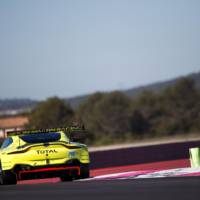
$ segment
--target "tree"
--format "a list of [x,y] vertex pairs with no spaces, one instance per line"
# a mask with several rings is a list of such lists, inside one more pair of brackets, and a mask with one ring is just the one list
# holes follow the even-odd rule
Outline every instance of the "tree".
[[28,128],[36,129],[45,128],[62,127],[72,123],[73,117],[74,117],[74,113],[70,106],[65,104],[63,101],[56,97],[52,97],[54,98],[50,98],[38,104],[34,110],[33,110],[29,116],[29,122],[27,125]]
[[161,95],[162,100],[162,104],[164,105],[166,111],[165,116],[164,128],[171,134],[180,132],[185,133],[190,131],[194,123],[193,123],[195,119],[197,119],[200,111],[199,100],[200,100],[200,96],[199,92],[196,87],[195,84],[194,80],[193,80],[189,78],[183,78],[174,86],[170,87],[163,91]]
[[145,119],[142,113],[138,110],[133,110],[130,116],[130,131],[135,134],[139,135],[140,134],[144,134],[148,132],[149,132],[149,124],[148,120]]
[[123,138],[125,133],[129,132],[130,127],[129,126],[129,117],[130,103],[130,99],[122,93],[117,91],[108,94],[103,97],[96,105],[96,113],[98,117],[99,122],[101,123],[101,127],[100,131],[107,135],[110,135],[115,138]]
[[95,139],[98,140],[101,138],[111,138],[116,139],[124,136],[125,133],[129,131],[129,117],[130,99],[120,92],[113,92],[105,94],[101,93],[97,93],[89,97],[89,99],[82,104],[78,110],[78,115],[85,125],[86,129],[93,133]]
[[77,110],[76,115],[76,117],[79,122],[84,124],[86,128],[87,129],[92,131],[96,130],[97,127],[98,129],[98,123],[96,119],[96,104],[103,98],[105,94],[103,93],[97,92],[92,95],[85,101],[81,104]]
[[[139,132],[142,133],[146,135],[148,134],[149,135],[154,134],[156,131],[157,124],[159,124],[161,119],[164,114],[164,110],[163,105],[158,94],[156,94],[150,91],[145,91],[139,96],[134,99],[132,103],[132,117],[134,120],[132,119],[132,123],[136,125],[134,121],[136,120],[141,124],[139,125],[138,125],[142,131]],[[140,121],[140,122],[138,121],[139,119]]]

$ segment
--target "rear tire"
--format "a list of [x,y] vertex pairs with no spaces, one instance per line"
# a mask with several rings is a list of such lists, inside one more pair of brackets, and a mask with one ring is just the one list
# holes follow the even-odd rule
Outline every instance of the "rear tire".
[[64,172],[60,177],[61,181],[64,182],[68,182],[73,180],[73,177],[68,173]]
[[85,179],[90,177],[90,173],[89,164],[81,164],[80,169],[81,170],[80,173],[81,171],[80,177],[81,179]]
[[15,174],[10,171],[1,171],[0,174],[0,184],[3,185],[13,185],[17,184],[17,181],[16,174]]

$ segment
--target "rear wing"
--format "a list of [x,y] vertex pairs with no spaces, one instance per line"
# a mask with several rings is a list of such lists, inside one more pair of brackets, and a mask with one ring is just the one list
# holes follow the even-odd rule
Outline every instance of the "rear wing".
[[72,126],[68,127],[54,128],[46,129],[42,129],[28,130],[12,131],[7,132],[7,137],[12,136],[26,135],[31,134],[43,133],[58,132],[63,132],[68,136],[70,140],[74,141],[81,140],[86,136],[86,131],[84,127],[84,126]]

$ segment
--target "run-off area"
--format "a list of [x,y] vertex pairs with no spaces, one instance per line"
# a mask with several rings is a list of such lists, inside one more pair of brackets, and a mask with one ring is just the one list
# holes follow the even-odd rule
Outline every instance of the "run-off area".
[[[104,180],[126,179],[150,178],[172,177],[185,176],[200,176],[200,168],[190,168],[190,164],[189,159],[181,159],[179,160],[167,161],[150,163],[144,164],[131,165],[114,167],[98,169],[91,170],[91,176],[89,179],[79,180],[80,181]],[[60,178],[52,178],[50,179],[42,179],[19,181],[18,184],[28,184],[49,183],[53,183],[60,182]]]

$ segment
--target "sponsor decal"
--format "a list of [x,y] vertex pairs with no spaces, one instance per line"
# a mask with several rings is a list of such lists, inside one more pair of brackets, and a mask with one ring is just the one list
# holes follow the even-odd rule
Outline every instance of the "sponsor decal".
[[69,158],[73,158],[76,157],[76,151],[69,151],[68,156],[69,154]]
[[56,128],[44,129],[28,130],[23,130],[19,131],[15,130],[16,131],[11,131],[7,132],[7,135],[19,135],[32,134],[43,133],[58,132],[62,131],[70,133],[69,132],[79,131],[78,132],[82,131],[80,132],[84,132],[85,130],[84,126],[72,126],[70,127],[64,127]]
[[54,153],[58,153],[55,149],[51,149],[49,150],[37,150],[37,154],[41,155],[42,154],[47,154]]

